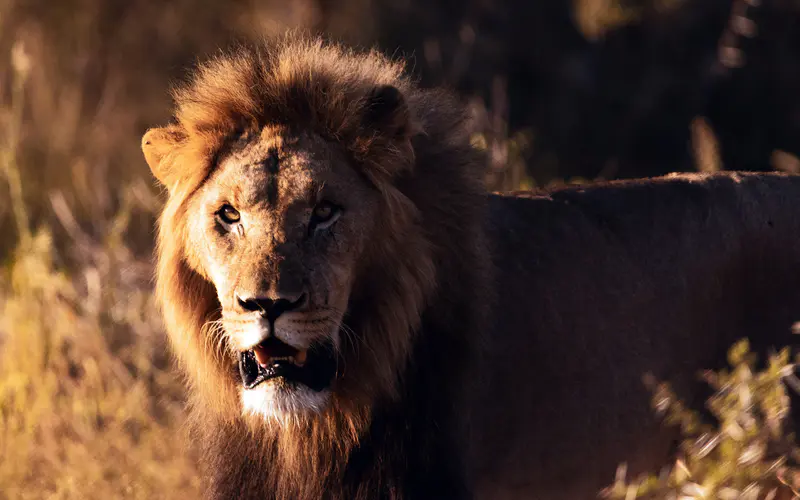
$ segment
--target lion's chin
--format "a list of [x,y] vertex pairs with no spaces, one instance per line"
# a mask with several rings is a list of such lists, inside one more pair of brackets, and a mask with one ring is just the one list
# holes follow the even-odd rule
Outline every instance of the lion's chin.
[[280,379],[269,380],[251,389],[241,388],[241,395],[243,412],[247,415],[261,419],[275,421],[282,423],[302,417],[320,413],[325,409],[329,402],[331,394],[330,390],[317,391],[298,383],[288,383]]

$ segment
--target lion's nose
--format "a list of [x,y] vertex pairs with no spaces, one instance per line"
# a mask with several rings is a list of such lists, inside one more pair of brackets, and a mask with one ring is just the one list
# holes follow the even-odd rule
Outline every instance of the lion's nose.
[[269,322],[274,322],[279,316],[286,312],[298,309],[303,306],[306,300],[306,293],[301,293],[292,297],[284,297],[274,298],[263,296],[255,296],[245,295],[237,293],[236,298],[237,303],[240,308],[245,311],[258,312],[263,316],[267,318]]

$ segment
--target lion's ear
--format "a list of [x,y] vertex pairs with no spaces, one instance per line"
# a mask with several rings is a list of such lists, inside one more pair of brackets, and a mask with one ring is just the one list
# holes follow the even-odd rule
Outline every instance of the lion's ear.
[[175,181],[170,162],[165,162],[164,158],[170,154],[179,144],[185,140],[186,134],[183,128],[178,125],[169,125],[164,127],[151,128],[143,136],[141,146],[146,160],[153,174],[159,182],[170,188]]
[[364,125],[366,129],[376,129],[389,137],[404,138],[410,137],[413,133],[410,112],[405,99],[400,91],[396,87],[389,85],[382,85],[373,89],[368,98],[364,119]]

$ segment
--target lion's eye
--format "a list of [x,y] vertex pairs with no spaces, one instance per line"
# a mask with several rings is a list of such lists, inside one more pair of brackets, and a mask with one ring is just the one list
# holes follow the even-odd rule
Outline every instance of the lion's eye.
[[340,208],[334,204],[328,201],[322,201],[316,205],[313,211],[310,224],[313,229],[323,229],[333,224],[338,218],[341,212]]
[[221,207],[217,212],[217,216],[223,223],[228,224],[234,224],[240,221],[240,213],[234,208],[230,205],[226,204]]
[[331,218],[334,212],[334,206],[330,203],[326,201],[323,201],[315,207],[313,215],[317,220],[319,222],[323,222]]

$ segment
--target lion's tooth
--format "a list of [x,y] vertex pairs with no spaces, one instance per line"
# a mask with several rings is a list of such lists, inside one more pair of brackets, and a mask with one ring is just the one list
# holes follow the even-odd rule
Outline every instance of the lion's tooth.
[[305,350],[299,350],[296,355],[295,353],[294,359],[294,363],[298,365],[299,366],[303,366],[305,363],[307,359],[307,351]]
[[262,366],[266,366],[269,362],[270,358],[268,354],[265,349],[262,349],[258,347],[253,348],[257,362]]

